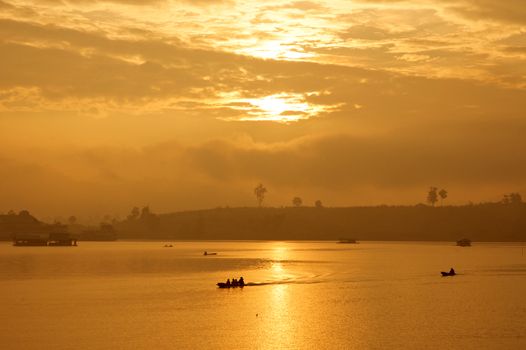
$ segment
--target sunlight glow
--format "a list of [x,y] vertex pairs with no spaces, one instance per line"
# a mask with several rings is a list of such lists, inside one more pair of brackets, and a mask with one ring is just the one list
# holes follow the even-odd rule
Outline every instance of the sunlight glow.
[[266,41],[258,45],[237,50],[238,53],[266,59],[295,60],[309,58],[314,56],[314,54],[304,52],[304,50],[296,45],[283,42],[278,40],[272,41]]
[[283,277],[284,273],[284,270],[282,265],[281,262],[276,262],[271,265],[271,269],[274,274],[279,278]]
[[235,100],[239,105],[231,108],[243,111],[247,114],[234,120],[244,121],[271,121],[283,123],[295,122],[301,120],[308,119],[317,116],[318,114],[334,107],[335,106],[327,106],[310,103],[306,101],[306,96],[302,94],[281,93],[258,98],[242,99]]
[[276,246],[272,249],[272,257],[274,261],[271,266],[271,270],[273,274],[275,279],[282,280],[286,278],[286,272],[283,266],[282,261],[288,259],[288,248],[280,244]]
[[258,99],[247,100],[248,102],[262,110],[264,112],[268,114],[277,116],[282,114],[287,111],[291,111],[304,113],[309,110],[309,105],[305,102],[303,102],[299,99],[293,97],[280,95],[273,95]]

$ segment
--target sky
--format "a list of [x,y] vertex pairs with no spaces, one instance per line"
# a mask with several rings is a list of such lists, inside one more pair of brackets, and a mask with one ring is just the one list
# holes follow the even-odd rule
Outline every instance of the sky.
[[253,190],[260,182],[268,189],[265,206],[290,206],[292,198],[299,195],[307,206],[319,199],[327,206],[424,203],[430,185],[448,190],[447,204],[501,200],[503,193],[526,191],[526,6],[523,0],[335,0],[331,1],[143,0],[0,0],[0,212],[27,209],[38,216],[75,215],[89,219],[107,214],[124,217],[133,206],[149,205],[155,213],[225,206],[256,206]]

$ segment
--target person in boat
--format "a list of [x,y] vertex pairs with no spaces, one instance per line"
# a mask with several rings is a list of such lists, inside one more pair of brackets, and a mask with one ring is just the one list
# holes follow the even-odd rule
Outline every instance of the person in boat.
[[234,287],[238,286],[238,280],[234,278],[232,282],[232,286],[234,286]]
[[226,284],[226,286],[230,286],[231,284],[230,279],[227,279]]
[[243,287],[245,283],[243,277],[240,277],[239,281],[239,285],[242,287]]
[[455,271],[452,267],[449,272],[449,275],[456,275]]

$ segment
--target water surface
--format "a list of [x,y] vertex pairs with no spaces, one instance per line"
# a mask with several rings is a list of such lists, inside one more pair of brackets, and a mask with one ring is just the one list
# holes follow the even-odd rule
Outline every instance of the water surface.
[[[325,242],[81,242],[78,247],[14,247],[7,243],[0,243],[0,349],[201,349],[377,349],[394,348],[417,349],[526,349],[526,259],[524,248],[518,244],[476,244],[469,248],[459,248],[450,243],[379,243],[341,244]],[[220,290],[215,287],[216,282],[240,276],[251,284],[243,289]],[[460,275],[440,278],[440,271],[446,271],[452,266]],[[204,250],[218,252],[218,256],[202,256]],[[173,243],[173,248],[164,248],[165,243]]]

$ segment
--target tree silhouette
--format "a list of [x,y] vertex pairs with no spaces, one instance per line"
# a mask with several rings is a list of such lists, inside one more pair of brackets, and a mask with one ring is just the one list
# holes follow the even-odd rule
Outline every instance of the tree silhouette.
[[68,224],[71,225],[72,225],[76,224],[77,220],[78,219],[74,216],[70,216],[68,219]]
[[433,206],[435,206],[435,204],[438,200],[437,187],[430,187],[430,189],[427,196],[427,202],[431,204]]
[[292,199],[292,203],[294,207],[299,207],[301,206],[303,202],[301,198],[299,197],[295,197]]
[[522,202],[522,198],[520,194],[518,193],[508,193],[510,194],[505,194],[503,197],[502,203],[505,204],[515,204],[515,205],[523,203]]
[[521,204],[522,202],[522,198],[520,194],[518,193],[512,193],[511,192],[510,197],[511,204]]
[[316,200],[315,203],[314,202],[316,208],[322,208],[323,206],[322,202],[320,201],[322,200]]
[[258,202],[258,206],[261,207],[266,193],[267,191],[267,189],[260,183],[254,190],[254,195],[255,193]]
[[441,199],[441,207],[443,204],[443,200],[447,198],[448,194],[448,193],[445,189],[441,189],[438,193]]
[[140,219],[145,219],[149,218],[152,214],[150,210],[149,206],[146,206],[141,209]]
[[140,214],[140,209],[138,207],[134,207],[131,211],[131,212],[127,217],[128,220],[133,220],[138,218]]

